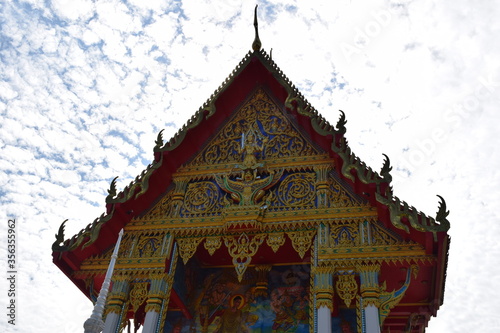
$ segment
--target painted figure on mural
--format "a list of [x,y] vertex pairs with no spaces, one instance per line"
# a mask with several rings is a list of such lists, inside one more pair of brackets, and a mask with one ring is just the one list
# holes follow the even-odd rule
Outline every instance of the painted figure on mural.
[[245,332],[249,332],[246,326],[246,318],[248,313],[242,311],[244,304],[244,300],[241,295],[237,295],[232,297],[229,304],[230,306],[224,310],[223,314],[220,317],[219,328],[214,332],[221,333]]
[[207,332],[208,327],[215,319],[229,295],[230,294],[225,291],[226,287],[225,283],[219,281],[215,282],[213,281],[218,277],[214,274],[210,274],[203,282],[204,287],[194,303],[195,308],[199,316],[199,322],[203,329],[202,332]]
[[217,328],[214,333],[242,333],[251,332],[248,327],[253,325],[257,321],[258,317],[249,313],[249,308],[246,304],[245,299],[240,293],[236,295],[232,296],[229,302],[229,306],[224,310],[219,319],[219,324]]
[[309,303],[308,292],[300,283],[300,277],[295,273],[291,271],[285,271],[282,276],[282,279],[286,286],[275,289],[271,294],[271,307],[275,314],[275,318],[272,327],[273,332],[295,332],[299,325],[303,323],[307,323],[308,315],[308,311],[307,307]]

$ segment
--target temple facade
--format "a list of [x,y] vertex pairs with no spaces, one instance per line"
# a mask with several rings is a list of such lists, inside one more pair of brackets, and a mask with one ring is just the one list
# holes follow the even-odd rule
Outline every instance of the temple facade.
[[436,217],[428,216],[394,196],[391,184],[391,166],[387,157],[379,172],[372,170],[352,152],[346,139],[346,120],[342,110],[335,127],[328,123],[307,101],[261,47],[257,36],[252,48],[223,83],[172,139],[165,142],[161,131],[153,145],[154,161],[129,185],[119,192],[113,179],[106,200],[105,213],[75,236],[65,240],[63,222],[52,248],[54,262],[93,303],[102,286],[119,232],[123,230],[103,314],[104,333],[123,332],[131,319],[145,333],[181,332],[410,332],[424,332],[430,318],[436,314],[443,300],[449,242],[446,204],[441,197]]

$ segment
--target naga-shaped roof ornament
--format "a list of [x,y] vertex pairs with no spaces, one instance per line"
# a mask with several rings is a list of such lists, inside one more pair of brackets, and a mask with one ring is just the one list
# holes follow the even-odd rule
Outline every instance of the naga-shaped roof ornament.
[[252,44],[252,47],[253,51],[259,51],[261,48],[262,44],[259,38],[258,29],[257,10],[258,5],[255,6],[254,17],[254,22],[255,34],[255,38]]

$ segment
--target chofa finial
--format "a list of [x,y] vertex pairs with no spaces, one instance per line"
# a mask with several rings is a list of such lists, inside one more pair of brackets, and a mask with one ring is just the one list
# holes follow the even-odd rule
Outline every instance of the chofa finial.
[[253,51],[259,51],[261,48],[262,44],[259,38],[258,31],[258,30],[257,9],[258,5],[255,6],[254,17],[254,22],[255,34],[255,38],[252,44],[252,47]]

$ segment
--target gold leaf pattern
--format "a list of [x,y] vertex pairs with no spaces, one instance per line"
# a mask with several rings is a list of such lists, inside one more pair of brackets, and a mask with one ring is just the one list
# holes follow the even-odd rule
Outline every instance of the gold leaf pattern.
[[261,234],[255,235],[251,238],[243,232],[237,239],[231,236],[224,237],[225,244],[228,249],[229,253],[233,259],[232,261],[237,273],[238,279],[241,282],[244,274],[253,257],[264,240],[266,236],[265,234]]
[[147,282],[144,282],[140,283],[134,283],[133,288],[130,293],[130,301],[134,310],[134,312],[136,312],[146,299],[148,294],[148,284]]
[[177,238],[176,240],[179,247],[179,249],[180,255],[183,260],[183,261],[185,265],[192,256],[193,256],[196,251],[199,244],[203,239],[203,237],[198,237],[200,238]]
[[301,206],[314,207],[314,200],[316,195],[315,188],[316,176],[314,172],[300,172],[298,173],[293,173],[285,177],[281,182],[278,191],[278,196],[284,207],[285,206]]
[[218,188],[215,183],[208,181],[202,181],[200,182],[193,182],[189,184],[186,192],[184,201],[183,210],[186,215],[210,212],[212,210],[216,207],[220,200],[220,194]]
[[346,275],[338,275],[336,283],[336,290],[340,298],[343,300],[347,307],[350,307],[351,302],[357,296],[358,286],[354,274],[350,274]]
[[213,255],[215,251],[221,247],[222,243],[222,241],[220,237],[207,237],[205,240],[204,245],[205,249],[209,252],[210,255]]
[[347,224],[345,225],[339,225],[331,227],[331,233],[330,244],[334,246],[343,247],[350,247],[355,246],[359,244],[358,235],[359,234],[357,224]]
[[285,234],[283,233],[271,233],[273,234],[268,234],[266,241],[267,245],[269,245],[275,253],[276,253],[280,246],[281,247],[285,242]]
[[317,151],[306,141],[283,114],[277,104],[260,88],[241,109],[237,111],[234,118],[229,121],[209,144],[193,161],[190,165],[195,166],[234,163],[241,163],[243,155],[242,144],[245,133],[252,133],[256,139],[256,145],[264,148],[258,154],[261,160],[266,160],[285,157],[318,155]]
[[305,254],[310,248],[312,244],[312,242],[316,232],[314,231],[300,231],[296,232],[288,232],[287,234],[291,240],[292,242],[292,246],[302,259],[303,259]]

